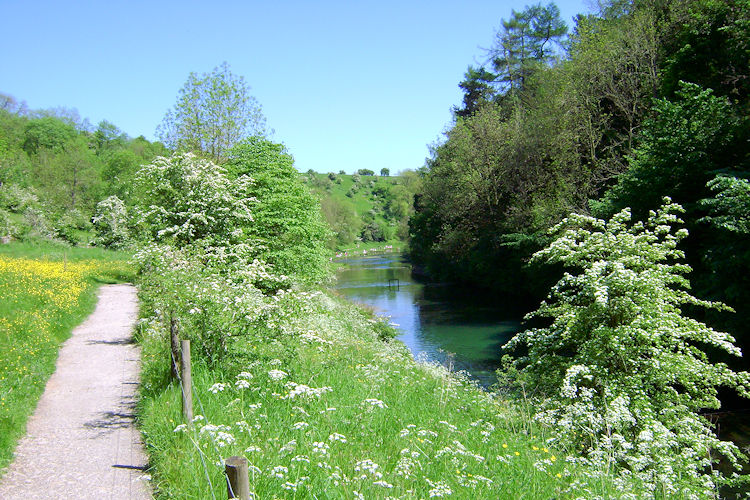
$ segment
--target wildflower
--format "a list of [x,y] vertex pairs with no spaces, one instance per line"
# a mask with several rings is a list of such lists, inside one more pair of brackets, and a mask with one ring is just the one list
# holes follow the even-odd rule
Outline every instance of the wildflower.
[[283,479],[285,478],[287,473],[288,473],[288,468],[284,466],[276,466],[271,470],[271,475],[278,478]]
[[376,399],[372,398],[368,398],[363,401],[363,403],[365,403],[369,404],[374,407],[385,408],[387,408],[387,406],[383,401]]
[[268,373],[269,378],[276,381],[281,380],[288,376],[289,375],[285,372],[281,370],[275,369],[271,369]]
[[379,486],[386,488],[393,488],[393,485],[383,480],[379,480],[373,482],[374,485]]
[[344,435],[336,433],[333,433],[329,435],[328,440],[332,442],[335,441],[339,441],[343,443],[346,443],[347,441],[346,437]]
[[328,453],[329,447],[326,443],[322,442],[313,442],[313,452],[322,455],[327,455]]
[[177,433],[180,432],[185,432],[187,428],[187,425],[185,424],[181,424],[176,427],[175,428],[173,432]]
[[233,435],[227,432],[220,431],[216,433],[215,440],[217,447],[224,447],[224,446],[233,444],[236,441]]
[[227,386],[226,384],[220,383],[214,383],[209,389],[209,391],[215,394],[216,394],[225,390]]
[[433,488],[429,490],[429,497],[441,497],[450,495],[453,493],[451,489],[446,482],[442,481],[438,481],[435,483],[430,482],[432,481],[427,480],[431,487]]
[[300,430],[305,428],[309,426],[309,424],[305,422],[300,421],[293,424],[293,429],[298,430]]

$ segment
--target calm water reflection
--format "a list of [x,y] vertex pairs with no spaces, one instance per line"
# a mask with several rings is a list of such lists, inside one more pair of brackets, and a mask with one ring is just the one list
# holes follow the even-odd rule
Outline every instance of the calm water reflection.
[[372,306],[380,315],[390,316],[401,332],[399,339],[406,344],[415,356],[423,352],[431,359],[446,363],[452,359],[456,370],[467,370],[485,385],[493,384],[494,380],[494,371],[499,365],[500,347],[516,333],[520,326],[520,313],[481,292],[469,289],[459,289],[446,285],[421,283],[412,278],[410,265],[397,253],[342,258],[337,261],[341,266],[336,287],[337,291],[351,300]]

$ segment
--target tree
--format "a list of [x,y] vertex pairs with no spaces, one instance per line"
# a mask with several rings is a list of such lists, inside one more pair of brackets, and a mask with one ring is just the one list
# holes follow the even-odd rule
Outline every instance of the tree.
[[470,65],[464,75],[464,80],[458,85],[464,92],[462,108],[454,108],[454,113],[458,116],[463,117],[470,116],[475,113],[480,105],[491,100],[495,95],[495,91],[493,83],[497,77],[494,73],[487,71],[484,67],[476,68]]
[[685,254],[677,248],[679,241],[687,236],[687,229],[673,230],[682,208],[666,198],[665,203],[644,222],[631,223],[630,209],[624,209],[607,221],[574,214],[552,229],[560,237],[532,257],[536,261],[564,264],[568,270],[532,317],[548,318],[549,326],[520,332],[505,346],[510,349],[525,348],[527,354],[504,360],[509,374],[539,392],[541,409],[536,417],[556,430],[555,443],[570,450],[570,460],[598,470],[619,471],[622,486],[634,478],[649,495],[714,497],[720,475],[712,473],[713,451],[724,455],[736,469],[742,455],[734,444],[719,440],[712,431],[712,423],[698,411],[719,408],[718,387],[735,388],[741,395],[750,396],[750,373],[736,373],[723,363],[710,363],[709,353],[723,352],[735,356],[742,356],[731,335],[717,331],[683,314],[686,306],[728,310],[723,304],[700,300],[687,293],[689,267],[681,262]]
[[382,168],[380,172],[380,175],[385,177],[390,175],[390,169],[388,168]]
[[73,126],[57,118],[51,117],[43,117],[28,122],[24,130],[23,149],[29,154],[35,154],[44,149],[58,152],[63,149],[67,142],[71,141],[77,134]]
[[95,214],[92,221],[96,236],[93,242],[95,246],[101,246],[106,248],[117,249],[125,247],[129,243],[128,218],[127,209],[122,201],[116,196],[111,196],[97,203]]
[[230,179],[248,179],[242,192],[243,197],[247,199],[254,221],[247,229],[247,235],[261,246],[259,257],[266,262],[273,265],[277,273],[294,276],[308,283],[322,281],[327,275],[328,252],[325,245],[331,235],[322,216],[319,202],[302,182],[299,173],[294,167],[294,159],[285,146],[260,137],[251,137],[241,142],[230,150],[226,164]]
[[[553,2],[544,7],[539,4],[528,6],[521,12],[512,11],[511,20],[502,20],[502,31],[497,33],[495,46],[490,50],[491,61],[498,80],[508,91],[523,89],[529,76],[537,66],[550,63],[554,53],[553,44],[560,45],[567,32],[567,27],[560,17],[560,10]],[[480,81],[481,73],[476,80]]]
[[226,62],[209,73],[205,73],[201,75],[191,72],[185,84],[178,94],[177,102],[172,110],[168,111],[157,131],[157,136],[171,149],[203,154],[215,160],[223,160],[231,148],[243,139],[253,135],[265,136],[265,118],[257,101],[250,93],[250,89],[242,77],[234,76]]
[[706,183],[719,169],[734,168],[745,154],[745,140],[741,133],[742,127],[727,100],[714,95],[711,89],[702,89],[698,85],[682,82],[674,100],[663,99],[656,101],[653,108],[654,116],[645,122],[640,137],[640,145],[634,150],[629,162],[630,168],[619,176],[617,184],[606,193],[602,205],[595,205],[598,214],[611,215],[626,206],[634,207],[634,215],[639,219],[645,218],[649,211],[658,207],[662,196],[669,196],[685,206],[691,206],[707,194]]

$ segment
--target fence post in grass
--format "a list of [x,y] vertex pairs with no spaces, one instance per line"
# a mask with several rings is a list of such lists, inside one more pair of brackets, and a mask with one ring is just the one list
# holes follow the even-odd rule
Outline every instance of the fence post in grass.
[[170,337],[172,361],[171,364],[171,373],[173,379],[178,379],[179,375],[178,370],[178,365],[180,358],[180,353],[179,330],[177,321],[170,313]]
[[238,456],[231,456],[225,460],[225,470],[227,478],[227,490],[229,499],[236,498],[240,500],[250,500],[249,474],[248,471],[248,462],[247,458]]
[[188,425],[192,425],[193,415],[192,386],[191,366],[190,345],[190,340],[181,340],[181,370],[182,386],[183,414],[184,420]]

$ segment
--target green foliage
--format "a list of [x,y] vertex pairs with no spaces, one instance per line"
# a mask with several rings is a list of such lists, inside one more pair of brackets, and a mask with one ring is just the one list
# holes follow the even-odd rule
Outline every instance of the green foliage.
[[260,107],[243,78],[233,74],[226,62],[209,73],[198,75],[192,72],[178,94],[177,102],[172,110],[168,111],[157,131],[157,136],[171,149],[205,154],[215,160],[220,160],[226,157],[230,149],[246,137],[265,134],[265,120]]
[[632,478],[653,494],[713,496],[723,479],[711,473],[711,450],[722,453],[737,469],[742,455],[733,443],[721,441],[712,433],[712,423],[698,411],[718,408],[717,387],[730,387],[750,397],[750,373],[735,373],[723,363],[711,363],[706,352],[711,349],[741,356],[731,335],[717,331],[683,314],[685,305],[719,309],[727,306],[697,299],[687,292],[689,267],[679,261],[685,257],[677,243],[688,234],[684,229],[673,231],[682,207],[668,201],[656,212],[652,212],[646,222],[631,223],[631,214],[626,208],[608,221],[573,214],[553,229],[560,237],[534,256],[534,260],[564,264],[569,271],[552,289],[548,298],[531,317],[550,318],[551,325],[518,333],[506,347],[513,349],[524,347],[528,352],[509,363],[519,380],[544,398],[537,417],[556,431],[554,442],[582,454],[576,461],[603,471],[617,471],[623,490]]
[[39,119],[30,121],[27,124],[24,131],[23,148],[28,154],[35,154],[42,150],[46,149],[54,151],[58,151],[62,149],[68,141],[72,140],[77,134],[73,126],[56,118],[50,117],[44,117]]
[[114,193],[126,200],[130,194],[132,178],[139,165],[166,151],[160,143],[151,143],[142,137],[131,139],[110,122],[102,121],[94,131],[75,111],[62,108],[42,111],[29,111],[9,96],[5,96],[6,108],[0,110],[0,208],[9,212],[14,236],[21,239],[58,239],[75,244],[87,244],[90,239],[91,226],[89,222],[98,201]]
[[386,176],[386,177],[390,175],[390,169],[388,168],[382,168],[380,171],[380,175],[382,176]]
[[340,201],[336,198],[331,196],[322,198],[321,203],[322,212],[325,219],[330,227],[333,234],[332,238],[329,243],[329,248],[343,248],[352,244],[360,233],[361,220],[358,219],[354,210],[350,205]]
[[674,28],[674,35],[667,40],[668,57],[665,62],[663,86],[668,97],[680,90],[680,81],[688,81],[714,90],[717,95],[726,97],[747,111],[750,104],[750,75],[748,71],[750,64],[750,1],[746,0],[730,0],[726,1],[700,0],[686,3],[686,10]]
[[553,2],[544,7],[539,4],[527,6],[520,12],[513,10],[509,20],[502,20],[502,32],[497,32],[495,45],[490,51],[493,68],[499,81],[506,91],[523,90],[531,74],[541,65],[548,64],[552,59],[555,43],[559,46],[567,33],[567,26],[560,16],[560,10]]
[[719,176],[708,182],[707,187],[715,194],[713,198],[701,200],[701,205],[709,210],[710,215],[702,219],[718,227],[735,233],[750,234],[750,182],[746,179],[727,176]]
[[413,211],[413,196],[422,186],[418,176],[414,171],[406,170],[397,176],[369,176],[338,174],[335,184],[323,185],[320,179],[331,180],[326,176],[319,174],[307,177],[306,181],[321,199],[323,215],[336,236],[328,242],[331,249],[345,249],[360,241],[364,242],[397,240],[404,241],[408,238],[408,220]]
[[330,234],[321,215],[319,202],[301,181],[293,163],[293,159],[284,146],[259,137],[253,137],[238,144],[230,151],[227,167],[232,177],[240,181],[247,175],[248,182],[244,182],[243,194],[248,201],[248,206],[253,218],[253,223],[247,226],[247,235],[263,249],[259,255],[262,260],[273,265],[277,273],[293,275],[308,283],[320,282],[328,276],[328,252],[325,246]]
[[697,85],[683,82],[674,100],[660,99],[654,105],[654,117],[645,122],[641,135],[640,143],[631,156],[629,169],[620,176],[616,185],[606,193],[601,206],[597,206],[596,213],[610,215],[626,206],[632,206],[636,218],[643,219],[649,211],[658,207],[662,196],[669,196],[681,203],[693,205],[706,194],[705,184],[718,171],[730,168],[737,164],[741,148],[736,142],[740,135],[739,128],[740,124],[727,100],[713,95],[712,89],[702,89]]

